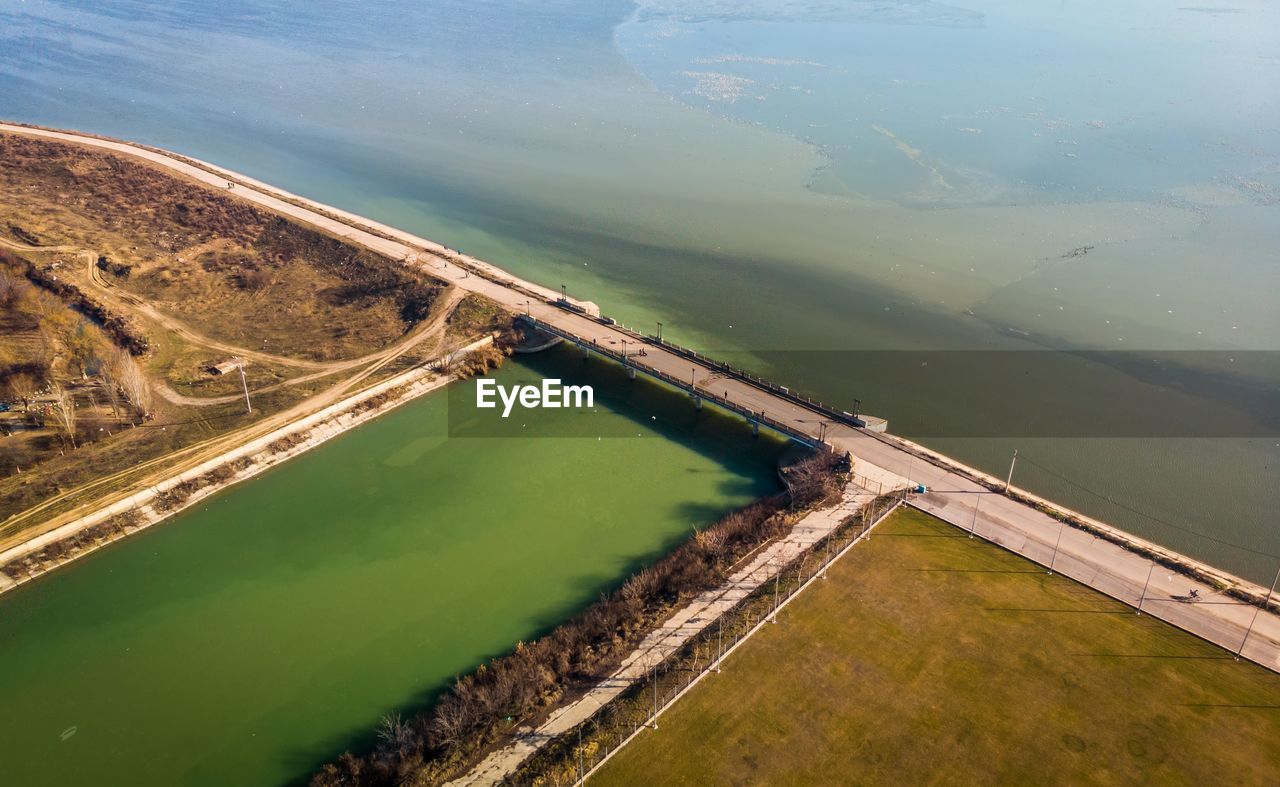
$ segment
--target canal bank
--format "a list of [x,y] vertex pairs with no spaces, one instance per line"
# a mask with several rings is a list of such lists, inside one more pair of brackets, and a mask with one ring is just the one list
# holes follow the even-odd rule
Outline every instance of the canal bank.
[[[307,451],[379,415],[444,386],[454,379],[438,371],[435,364],[423,364],[369,387],[338,402],[146,488],[0,553],[0,594],[126,537],[171,517],[222,490],[253,477]],[[455,360],[494,343],[492,336],[486,336],[452,353]]]
[[444,393],[417,399],[275,469],[190,508],[169,524],[125,540],[0,598],[0,689],[7,711],[0,723],[0,754],[8,778],[24,784],[278,784],[295,782],[346,749],[366,750],[382,715],[423,707],[457,674],[551,628],[627,575],[721,514],[778,489],[776,462],[782,445],[754,439],[739,422],[713,413],[681,422],[673,414],[686,403],[647,386],[614,385],[606,372],[552,352],[538,356],[536,368],[514,359],[493,375],[508,385],[551,373],[597,386],[597,418],[630,422],[629,436],[603,437],[593,419],[568,414],[555,434],[536,438],[467,436]]

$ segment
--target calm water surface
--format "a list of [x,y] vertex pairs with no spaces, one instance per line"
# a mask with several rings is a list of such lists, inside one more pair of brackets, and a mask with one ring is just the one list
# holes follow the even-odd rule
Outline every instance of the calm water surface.
[[[669,337],[737,359],[846,407],[857,397],[901,433],[931,440],[926,414],[944,407],[959,424],[975,416],[974,398],[942,387],[922,393],[849,364],[813,364],[810,350],[1043,348],[1277,350],[1280,288],[1280,9],[1251,0],[1220,8],[1157,0],[1127,3],[879,2],[496,0],[492,2],[64,2],[0,0],[0,115],[117,135],[187,152],[479,254],[530,278],[589,297],[627,324],[645,327],[662,320]],[[1010,414],[1009,439],[947,440],[947,450],[1000,474],[1015,446],[1052,472],[1027,463],[1020,482],[1132,530],[1263,581],[1273,574],[1280,537],[1263,515],[1277,506],[1275,429],[1228,440],[1017,440],[1034,416]],[[1086,420],[1100,402],[1082,396],[1059,417]],[[993,379],[977,410],[1004,391]]]
[[738,422],[706,412],[695,422],[682,398],[643,384],[636,390],[615,376],[583,377],[580,360],[551,357],[527,366],[511,364],[496,375],[503,384],[568,373],[595,383],[606,398],[591,415],[558,414],[554,438],[464,438],[467,417],[448,411],[460,398],[440,395],[419,400],[142,534],[0,599],[0,782],[9,785],[272,785],[303,778],[347,747],[365,748],[380,717],[394,710],[411,711],[478,662],[549,629],[633,570],[730,508],[776,490],[775,463],[781,443],[754,439]]
[[[1150,0],[1129,3],[662,1],[330,2],[0,2],[0,116],[126,137],[182,151],[462,248],[543,283],[595,300],[622,321],[736,359],[841,405],[857,398],[899,430],[1003,475],[1013,447],[1022,452],[1016,481],[1136,532],[1266,582],[1276,569],[1279,441],[1264,430],[1230,439],[1029,438],[1039,408],[1080,419],[1108,404],[1096,391],[1010,404],[1010,437],[939,437],[933,425],[995,418],[1009,386],[999,377],[958,386],[908,384],[829,353],[862,349],[1280,349],[1280,9],[1250,0],[1220,8]],[[445,417],[423,402],[188,516],[0,603],[6,679],[27,712],[3,714],[4,736],[68,770],[140,762],[134,725],[156,736],[147,759],[219,751],[204,762],[157,762],[157,773],[215,780],[220,757],[273,781],[307,770],[416,691],[424,698],[451,674],[564,614],[697,521],[758,490],[762,464],[733,472],[702,442],[602,441],[607,463],[584,441],[462,441],[402,427]],[[644,525],[594,540],[601,510]],[[489,607],[450,623],[450,593]],[[148,668],[188,662],[205,680]],[[1274,398],[1275,375],[1240,383]],[[519,570],[494,571],[498,554],[520,555]],[[149,641],[148,662],[131,655],[134,641]],[[282,643],[261,634],[276,629],[298,633]],[[1160,382],[1180,390],[1196,377]]]

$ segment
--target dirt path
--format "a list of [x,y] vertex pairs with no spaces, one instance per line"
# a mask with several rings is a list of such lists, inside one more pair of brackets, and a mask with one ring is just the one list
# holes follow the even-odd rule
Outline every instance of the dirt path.
[[130,316],[139,315],[180,336],[191,343],[264,364],[280,365],[304,369],[318,370],[335,368],[337,362],[316,362],[254,350],[218,340],[200,333],[183,322],[146,303],[140,297],[119,290],[108,281],[96,265],[97,253],[91,250],[81,249],[77,251],[84,257],[88,280],[98,295],[110,306]]
[[[238,430],[222,434],[151,459],[60,493],[6,519],[3,523],[7,528],[24,521],[33,521],[64,501],[115,485],[124,484],[125,488],[109,492],[51,517],[43,523],[38,531],[23,530],[18,535],[0,539],[0,550],[54,529],[83,515],[86,508],[106,506],[129,495],[138,488],[151,485],[173,474],[185,471],[225,451],[275,430],[288,423],[332,404],[422,341],[439,333],[448,317],[466,293],[456,286],[446,289],[438,312],[410,336],[388,349],[364,358],[334,363],[333,368],[277,385],[292,384],[367,365],[349,378],[340,381],[330,388],[291,407]],[[168,389],[177,398],[191,401],[198,405],[219,403],[181,395]],[[225,401],[239,399],[236,394]]]
[[[444,323],[453,312],[466,293],[455,287],[449,287],[444,292],[440,301],[433,308],[438,312],[427,321],[419,325],[405,338],[385,350],[356,359],[332,363],[327,368],[267,386],[251,389],[250,394],[255,395],[309,382],[356,368],[365,364],[396,358],[427,340],[435,338],[439,335]],[[242,399],[243,393],[206,397],[195,397],[181,394],[162,382],[154,382],[153,386],[157,393],[170,402],[183,406],[202,407],[233,402]]]
[[[430,333],[436,330],[465,294],[451,285],[443,291],[444,301],[429,320],[416,326],[407,337],[391,347],[356,358],[334,361],[313,361],[259,351],[218,340],[201,333],[180,320],[146,303],[137,296],[119,289],[106,278],[96,264],[97,252],[72,245],[32,246],[0,237],[0,245],[19,251],[34,252],[68,252],[80,255],[84,260],[87,279],[99,296],[110,306],[128,316],[140,316],[180,336],[193,344],[261,363],[312,370],[319,373],[277,384],[262,391],[311,380],[371,363],[420,343]],[[184,396],[161,384],[157,388],[163,397],[174,403],[197,406],[235,400],[236,396],[202,398]]]
[[34,246],[13,241],[6,238],[0,237],[0,246],[4,246],[19,251],[36,251],[40,252],[51,251],[77,252],[81,250],[76,247],[68,245],[46,246]]
[[[34,252],[72,252],[84,258],[87,279],[99,297],[116,310],[128,316],[140,316],[178,335],[193,344],[256,362],[312,370],[309,374],[251,390],[252,395],[309,382],[403,354],[407,350],[436,335],[466,293],[456,286],[447,285],[428,320],[414,327],[408,335],[392,346],[357,358],[326,362],[319,362],[262,352],[218,340],[200,333],[185,323],[146,303],[137,296],[120,290],[106,278],[96,264],[97,255],[95,251],[70,245],[48,246],[34,246],[0,238],[0,244],[19,251]],[[163,381],[153,381],[153,387],[160,396],[171,403],[183,406],[204,407],[229,403],[242,398],[240,393],[207,397],[194,397],[177,392]]]

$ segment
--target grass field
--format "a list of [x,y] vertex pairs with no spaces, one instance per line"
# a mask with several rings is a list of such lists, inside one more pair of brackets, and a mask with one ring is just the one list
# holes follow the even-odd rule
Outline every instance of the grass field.
[[1280,784],[1280,677],[1090,590],[911,509],[900,510],[832,568],[829,579],[808,590],[781,613],[778,625],[767,627],[726,660],[722,674],[709,676],[661,717],[658,731],[646,731],[591,778],[591,784],[1037,783]]

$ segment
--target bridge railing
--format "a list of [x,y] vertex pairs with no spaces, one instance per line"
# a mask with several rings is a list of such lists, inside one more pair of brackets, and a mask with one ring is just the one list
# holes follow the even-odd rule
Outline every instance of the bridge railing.
[[653,336],[644,336],[643,339],[649,343],[657,345],[675,354],[706,365],[720,372],[798,405],[818,411],[832,419],[849,425],[862,427],[867,423],[856,414],[837,410],[821,401],[804,395],[726,363],[709,357],[690,349]]
[[[659,347],[678,356],[695,362],[795,404],[817,412],[831,420],[860,428],[867,426],[867,422],[855,414],[836,410],[820,401],[797,393],[788,388],[736,368],[726,363],[652,335],[646,335],[606,318],[594,318],[600,323],[645,343]],[[651,375],[722,405],[789,435],[821,443],[818,435],[812,435],[759,413],[749,410],[708,392],[693,389],[691,385],[659,371],[633,362],[619,352],[592,343],[591,349],[642,370]],[[581,345],[581,338],[529,315],[521,316],[542,330],[546,330]]]
[[[624,365],[638,370],[650,376],[745,417],[752,421],[788,436],[816,446],[828,446],[820,437],[734,402],[730,399],[696,387],[692,384],[663,371],[635,361],[634,356],[594,343],[587,343],[581,338],[551,324],[526,315],[523,319],[536,326],[539,330],[553,334],[604,356],[614,359]],[[640,335],[628,329],[623,330],[630,335]],[[711,362],[702,362],[707,366],[712,366]]]
[[640,332],[605,317],[598,317],[597,321],[643,342],[660,347],[682,357],[696,362],[794,403],[818,411],[834,420],[858,427],[866,427],[866,421],[857,414],[835,409],[821,401],[794,391],[788,387],[780,385],[719,360],[653,335]]

